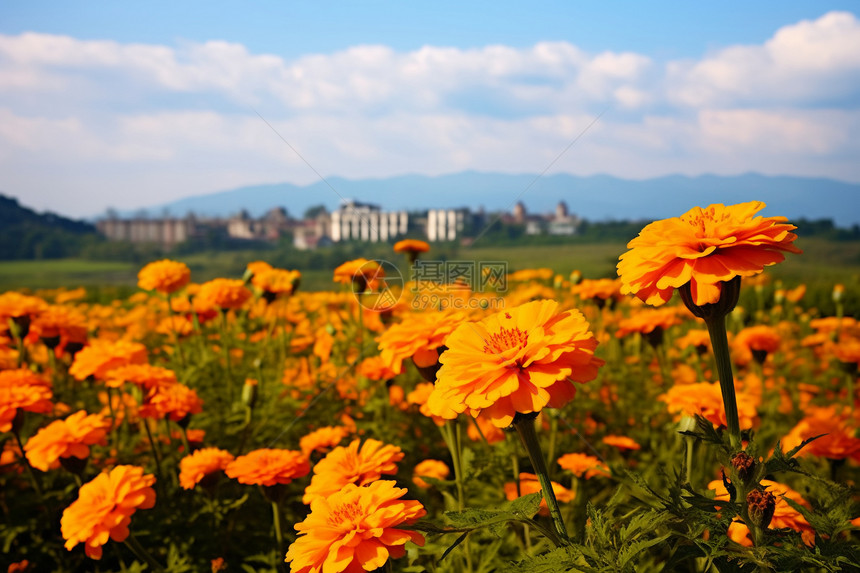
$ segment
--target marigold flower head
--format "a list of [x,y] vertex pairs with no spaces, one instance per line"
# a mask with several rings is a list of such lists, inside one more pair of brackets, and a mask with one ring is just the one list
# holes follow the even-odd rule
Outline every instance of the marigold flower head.
[[734,344],[746,347],[750,352],[763,351],[769,353],[775,352],[779,349],[782,339],[782,337],[776,329],[767,325],[757,325],[742,329],[734,338]]
[[361,488],[351,483],[328,497],[317,497],[311,504],[311,512],[305,520],[295,526],[299,537],[289,548],[285,561],[290,563],[291,573],[331,573],[372,571],[382,567],[389,558],[399,558],[406,554],[404,546],[409,540],[423,547],[424,539],[420,533],[397,528],[402,525],[410,525],[427,513],[419,501],[400,499],[408,490],[396,487],[394,482],[382,480]]
[[149,390],[154,388],[178,383],[175,372],[166,368],[143,363],[144,364],[131,364],[113,369],[105,376],[105,386],[117,388],[121,387],[123,383],[127,382],[132,383],[144,389]]
[[678,314],[677,307],[667,307],[669,308],[653,309],[646,308],[636,311],[631,317],[620,320],[616,334],[617,337],[622,338],[632,333],[649,334],[659,328],[662,331],[668,330],[671,326],[682,323]]
[[241,483],[251,485],[273,486],[277,484],[288,484],[293,480],[306,476],[310,471],[310,465],[306,457],[297,451],[281,449],[258,449],[237,458],[227,465],[225,472],[228,477],[235,479]]
[[860,438],[855,437],[858,430],[857,422],[845,411],[835,405],[827,407],[808,407],[806,416],[785,436],[781,442],[782,449],[787,451],[799,445],[805,439],[820,436],[801,449],[798,455],[810,455],[837,460],[850,458],[860,463]]
[[218,448],[212,447],[198,450],[180,460],[180,468],[179,481],[182,488],[187,489],[192,489],[206,477],[218,471],[224,470],[234,459],[233,454]]
[[313,451],[322,452],[326,452],[331,448],[338,445],[343,439],[351,433],[349,429],[343,426],[327,426],[318,429],[302,437],[299,443],[303,456],[309,457]]
[[754,215],[766,206],[760,200],[734,205],[713,204],[706,208],[695,207],[680,217],[656,221],[646,226],[639,235],[628,243],[629,250],[621,256],[617,268],[622,284],[621,293],[634,294],[647,303],[653,305],[662,305],[670,299],[675,289],[690,283],[691,300],[698,306],[717,303],[720,299],[722,284],[738,277],[748,277],[760,273],[764,267],[784,261],[784,256],[780,251],[801,253],[792,243],[797,236],[790,232],[796,228],[783,217],[763,217]]
[[4,370],[0,371],[0,433],[13,430],[13,422],[19,410],[46,414],[52,412],[54,405],[52,401],[51,383],[30,370],[22,368],[23,369]]
[[131,364],[142,364],[147,362],[147,348],[142,344],[124,340],[111,341],[100,339],[95,339],[90,341],[88,345],[76,354],[73,362],[68,372],[78,380],[83,380],[93,375],[96,379],[105,379],[111,370]]
[[24,447],[27,458],[32,466],[42,471],[47,471],[55,467],[60,458],[74,457],[80,459],[85,459],[89,456],[91,444],[105,444],[105,437],[110,425],[101,415],[95,414],[88,415],[86,411],[81,410],[62,420],[57,420],[40,430],[28,440]]
[[394,243],[393,250],[398,253],[408,253],[413,252],[420,253],[429,251],[430,247],[428,243],[422,240],[410,239],[405,239]]
[[575,396],[574,382],[586,382],[595,378],[603,361],[593,355],[598,343],[581,313],[575,310],[558,312],[558,302],[550,300],[537,300],[490,316],[479,322],[461,324],[446,340],[447,349],[441,356],[436,386],[428,401],[430,413],[451,420],[461,413],[467,412],[474,417],[485,415],[498,427],[508,427],[516,414],[538,412],[545,407],[560,408]]
[[[671,388],[665,393],[658,396],[658,400],[665,402],[670,413],[676,414],[679,418],[682,414],[688,416],[701,415],[717,427],[727,425],[726,415],[719,383],[701,383],[678,385]],[[736,395],[740,428],[752,428],[757,419],[757,408],[759,400],[754,396],[746,392],[738,391]]]
[[414,357],[418,365],[422,367],[437,363],[439,355],[437,349],[443,346],[447,337],[468,318],[464,313],[452,310],[443,311],[413,312],[405,316],[402,322],[393,325],[377,338],[382,362],[398,375],[403,371],[403,361]]
[[154,387],[150,390],[139,410],[139,416],[157,419],[167,416],[172,420],[178,422],[187,416],[202,412],[203,401],[198,396],[195,390],[179,383]]
[[[517,493],[517,482],[507,482],[504,486],[504,491],[507,499],[511,501],[523,496],[541,491],[541,485],[538,478],[535,474],[521,472],[519,475],[519,494]],[[550,483],[557,501],[563,503],[567,503],[571,501],[575,498],[575,492],[566,488],[560,484],[555,482]],[[539,513],[542,515],[549,515],[549,509],[545,498],[541,498]]]
[[84,543],[86,554],[92,559],[101,559],[102,547],[110,539],[122,542],[128,537],[131,517],[137,509],[148,509],[154,506],[156,494],[152,486],[156,478],[151,475],[144,475],[142,467],[121,465],[109,471],[103,472],[80,488],[77,500],[64,510],[61,520],[61,530],[66,549],[70,550],[80,543]]
[[201,310],[214,309],[227,310],[240,308],[252,295],[251,291],[247,288],[242,280],[236,279],[216,278],[201,285],[194,299],[194,307]]
[[362,445],[360,439],[355,439],[346,447],[340,446],[332,450],[315,466],[310,485],[305,490],[302,503],[309,504],[319,497],[326,497],[338,491],[347,484],[352,483],[362,486],[379,479],[383,474],[392,475],[397,472],[396,463],[403,459],[404,454],[399,447],[385,444],[379,440],[367,439]]
[[165,259],[158,261],[149,263],[140,270],[138,274],[138,286],[145,290],[155,290],[164,294],[170,294],[177,291],[187,285],[190,281],[190,270],[185,263]]
[[363,292],[367,289],[375,290],[380,280],[385,277],[385,271],[377,261],[360,258],[354,260],[348,261],[342,264],[335,269],[333,278],[334,282],[353,286],[356,291]]
[[279,295],[286,294],[292,294],[301,278],[301,273],[295,270],[275,269],[273,268],[254,275],[252,279],[252,284],[261,290],[267,298],[268,301]]
[[596,476],[609,477],[611,472],[606,464],[596,457],[581,453],[569,453],[558,458],[557,463],[564,469],[569,471],[578,477],[589,479]]
[[429,477],[440,480],[446,479],[450,474],[450,469],[447,464],[439,460],[431,459],[427,459],[416,465],[413,471],[413,483],[421,488],[429,488],[430,484],[423,480],[422,477]]
[[621,283],[619,279],[597,279],[595,280],[585,279],[571,287],[571,292],[579,297],[583,300],[593,300],[599,304],[604,303],[608,300],[621,297],[620,289]]
[[88,329],[87,320],[83,313],[76,309],[71,307],[56,305],[49,305],[42,312],[34,318],[31,327],[31,336],[35,335],[44,340],[55,339],[57,344],[63,339],[76,342],[86,342]]
[[602,440],[603,443],[621,450],[640,450],[641,446],[632,439],[626,436],[614,435],[607,435]]

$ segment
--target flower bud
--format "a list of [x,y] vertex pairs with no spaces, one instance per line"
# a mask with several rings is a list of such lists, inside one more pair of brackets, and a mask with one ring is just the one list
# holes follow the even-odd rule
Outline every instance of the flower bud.
[[743,451],[740,451],[733,455],[731,459],[731,463],[739,478],[745,485],[749,485],[754,476],[756,467],[756,462],[750,455]]
[[766,490],[758,489],[752,489],[747,496],[747,505],[749,517],[752,524],[762,529],[767,528],[771,521],[775,510],[776,499],[774,495]]
[[256,402],[257,396],[257,380],[248,378],[250,379],[246,379],[242,389],[242,393],[241,397],[243,404],[249,408],[253,408]]

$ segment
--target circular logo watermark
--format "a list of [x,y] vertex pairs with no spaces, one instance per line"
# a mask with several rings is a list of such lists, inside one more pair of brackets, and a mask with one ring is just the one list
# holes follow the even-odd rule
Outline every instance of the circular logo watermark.
[[392,309],[399,301],[403,293],[404,279],[398,268],[391,262],[379,259],[368,261],[360,266],[353,275],[353,285],[363,285],[363,289],[355,288],[354,293],[358,302],[363,308],[376,312],[384,312]]

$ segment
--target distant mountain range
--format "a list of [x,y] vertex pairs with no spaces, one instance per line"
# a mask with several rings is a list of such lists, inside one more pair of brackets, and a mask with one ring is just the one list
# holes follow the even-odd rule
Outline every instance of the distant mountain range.
[[274,207],[284,206],[293,217],[300,217],[308,207],[323,204],[330,210],[335,209],[343,198],[378,204],[384,210],[419,210],[433,208],[483,207],[487,211],[510,210],[517,201],[523,201],[529,213],[549,212],[562,200],[566,202],[571,213],[592,221],[619,220],[650,220],[680,215],[692,207],[716,203],[731,204],[753,200],[763,200],[768,206],[764,215],[782,215],[792,219],[832,219],[837,226],[845,227],[860,223],[860,185],[828,179],[785,176],[768,176],[752,173],[735,176],[702,175],[694,177],[674,175],[642,180],[628,180],[605,175],[583,177],[565,174],[556,174],[539,177],[530,174],[512,175],[469,171],[439,176],[408,175],[379,179],[352,180],[336,177],[303,186],[286,183],[250,186],[182,199],[148,208],[149,216],[156,216],[166,212],[178,217],[190,212],[207,216],[229,216],[243,209],[255,217]]

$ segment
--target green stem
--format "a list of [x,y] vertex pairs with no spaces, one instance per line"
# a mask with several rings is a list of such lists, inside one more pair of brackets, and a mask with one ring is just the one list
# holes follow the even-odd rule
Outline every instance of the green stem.
[[276,541],[277,545],[276,552],[279,556],[283,551],[283,537],[280,511],[278,502],[274,501],[271,501]]
[[684,436],[685,440],[686,452],[686,480],[687,484],[692,485],[692,474],[693,458],[694,446],[696,438],[692,436]]
[[566,530],[557,500],[554,494],[548,472],[535,430],[534,416],[519,416],[513,424],[519,435],[528,454],[533,467],[541,485],[543,496],[547,503],[557,532],[563,542],[569,542],[569,537]]
[[129,549],[133,552],[138,559],[140,559],[146,563],[156,571],[160,572],[164,572],[165,570],[146,550],[133,535],[129,531],[129,535],[124,542]]
[[44,505],[44,496],[38,478],[25,453],[24,445],[17,430],[13,430],[13,434],[16,440],[19,450],[21,453],[21,459],[27,467],[29,477],[40,500]]
[[160,482],[162,477],[161,464],[161,457],[157,447],[150,431],[147,418],[140,421],[145,429],[146,434],[152,450],[155,459],[156,465],[156,470],[158,479]]
[[725,316],[716,316],[705,319],[709,333],[714,354],[726,416],[728,430],[732,451],[739,451],[741,444],[741,438],[737,405],[731,361],[729,350],[725,321]]

